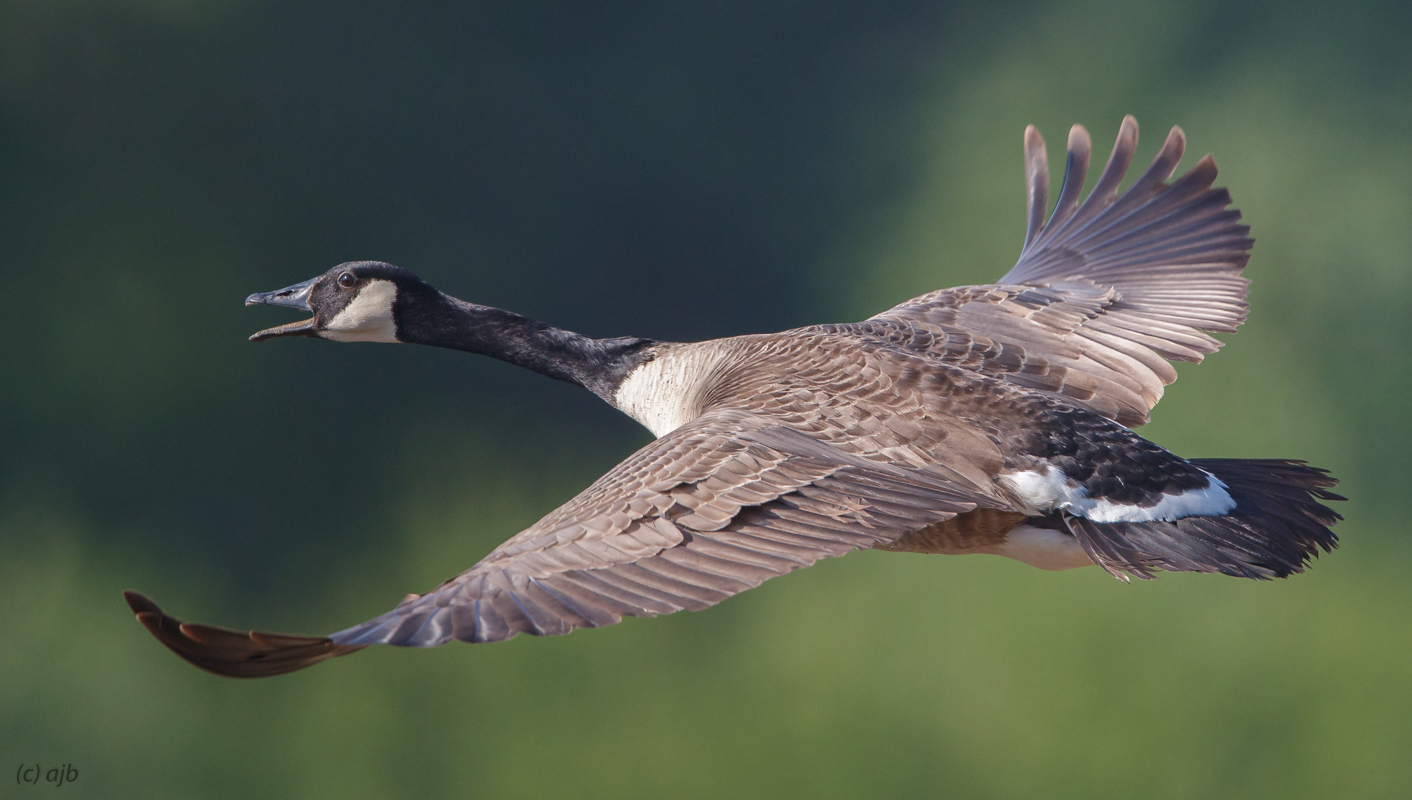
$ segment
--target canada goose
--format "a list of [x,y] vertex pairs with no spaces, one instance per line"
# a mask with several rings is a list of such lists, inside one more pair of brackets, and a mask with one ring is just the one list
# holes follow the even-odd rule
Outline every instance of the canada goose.
[[1024,134],[1030,206],[1021,259],[997,284],[936,290],[863,321],[693,343],[670,343],[637,338],[592,339],[505,311],[450,298],[401,268],[377,262],[346,263],[308,281],[246,301],[312,311],[313,318],[256,333],[252,340],[303,335],[333,340],[419,343],[489,355],[586,388],[646,426],[657,437],[573,499],[497,548],[473,568],[371,620],[326,637],[289,636],[181,623],[135,592],[124,593],[137,618],[167,647],[203,670],[234,677],[275,676],[375,644],[427,647],[451,641],[492,642],[524,633],[547,635],[714,604],[779,574],[863,547],[922,553],[991,553],[1052,570],[1096,564],[1117,578],[1150,578],[1155,570],[1213,572],[1248,578],[1286,577],[1338,543],[1328,527],[1341,518],[1318,500],[1339,500],[1328,472],[1291,460],[1183,459],[1133,433],[1177,375],[1168,360],[1198,361],[1222,345],[1209,332],[1233,332],[1246,316],[1244,265],[1253,242],[1225,190],[1211,188],[1218,171],[1209,155],[1175,182],[1167,183],[1184,150],[1184,134],[1174,127],[1150,168],[1121,196],[1116,192],[1137,144],[1137,123],[1127,116],[1095,189],[1080,203],[1091,141],[1081,125],[1070,131],[1065,179],[1047,223],[1048,172],[1044,142],[1032,126]]

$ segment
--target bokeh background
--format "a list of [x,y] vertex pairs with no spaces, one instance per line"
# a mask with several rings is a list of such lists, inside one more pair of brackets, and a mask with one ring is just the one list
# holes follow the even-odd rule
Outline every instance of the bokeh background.
[[[69,797],[1387,797],[1412,795],[1412,625],[1408,395],[1412,352],[1412,13],[1406,3],[1063,0],[976,5],[939,2],[429,3],[224,0],[2,0],[0,33],[0,784],[23,762],[77,767]],[[1021,130],[1037,123],[1057,153],[1071,122],[1087,124],[1104,156],[1123,113],[1141,120],[1143,164],[1173,123],[1185,126],[1194,158],[1211,151],[1255,235],[1251,320],[1218,356],[1182,371],[1145,434],[1186,456],[1305,457],[1342,477],[1343,546],[1304,575],[1271,584],[1186,574],[1128,587],[1093,569],[1051,575],[1001,558],[860,553],[778,579],[713,609],[554,638],[414,651],[379,648],[294,675],[251,683],[217,679],[178,661],[133,621],[118,593],[136,587],[185,619],[313,634],[345,628],[443,580],[577,492],[650,436],[585,392],[485,359],[427,349],[285,340],[253,346],[246,335],[295,316],[241,302],[356,258],[398,262],[451,293],[592,334],[688,340],[861,318],[933,288],[994,280],[1015,261],[1024,228]]]

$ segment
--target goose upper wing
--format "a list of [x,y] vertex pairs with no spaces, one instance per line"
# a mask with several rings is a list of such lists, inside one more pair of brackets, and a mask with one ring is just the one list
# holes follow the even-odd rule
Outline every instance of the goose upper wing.
[[1065,180],[1047,223],[1048,171],[1044,141],[1032,126],[1025,135],[1029,205],[1028,230],[1020,260],[997,284],[940,290],[913,299],[859,324],[827,327],[893,343],[1084,406],[1131,427],[1143,424],[1176,373],[1168,360],[1197,361],[1222,346],[1209,332],[1233,332],[1246,316],[1246,279],[1240,276],[1253,242],[1226,190],[1211,187],[1218,171],[1209,154],[1180,179],[1168,182],[1185,148],[1184,135],[1175,126],[1151,166],[1124,194],[1116,192],[1137,144],[1137,122],[1125,117],[1110,159],[1088,198],[1079,202],[1090,156],[1090,137],[1080,125],[1070,132]]
[[243,677],[285,673],[376,643],[431,647],[455,639],[473,642],[501,641],[521,633],[548,635],[616,623],[624,616],[648,616],[707,607],[769,578],[828,557],[882,543],[972,509],[984,497],[961,479],[876,462],[844,451],[765,417],[741,411],[713,411],[647,445],[562,507],[494,550],[480,563],[424,595],[411,595],[390,612],[326,638],[281,636],[179,622],[139,595],[128,595],[134,611],[154,635],[191,663],[218,674]]

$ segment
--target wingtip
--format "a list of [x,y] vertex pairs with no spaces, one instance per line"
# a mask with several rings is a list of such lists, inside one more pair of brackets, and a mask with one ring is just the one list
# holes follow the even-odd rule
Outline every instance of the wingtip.
[[1068,140],[1068,150],[1072,152],[1077,151],[1087,151],[1091,149],[1091,136],[1084,126],[1080,124],[1074,124],[1070,130]]
[[1220,172],[1212,153],[1203,155],[1190,172],[1196,173],[1200,173],[1204,175],[1209,173],[1211,181],[1214,181],[1215,177]]
[[142,612],[136,614],[136,619],[151,633],[160,639],[161,637],[161,614],[157,612]]
[[1168,141],[1176,140],[1179,141],[1184,148],[1186,144],[1186,137],[1184,131],[1180,125],[1173,125],[1168,136]]
[[141,594],[133,590],[124,590],[122,594],[129,607],[134,614],[140,615],[147,612],[155,612],[160,613],[160,610],[152,600]]
[[[1124,160],[1130,161],[1139,139],[1139,126],[1135,117],[1127,114],[1122,121],[1115,141],[1113,154],[1126,153]],[[1122,168],[1126,171],[1126,163]],[[1114,160],[1111,155],[1110,161]]]
[[1186,139],[1183,129],[1178,125],[1174,125],[1169,132],[1161,150],[1162,153],[1171,153],[1176,160],[1180,160],[1185,151],[1186,143]]
[[1048,183],[1049,179],[1046,146],[1042,137],[1034,124],[1026,127],[1025,140],[1025,157],[1029,212],[1024,246],[1028,248],[1039,234],[1043,226],[1044,216],[1048,206]]
[[354,652],[362,647],[336,644],[327,637],[309,637],[236,630],[197,623],[184,622],[164,613],[153,601],[137,592],[125,589],[123,596],[139,622],[161,643],[184,660],[205,671],[225,677],[247,678],[272,676],[302,669],[330,658]]
[[1044,142],[1043,138],[1036,126],[1032,124],[1026,126],[1024,134],[1024,142],[1027,151],[1032,151],[1037,148],[1044,148]]

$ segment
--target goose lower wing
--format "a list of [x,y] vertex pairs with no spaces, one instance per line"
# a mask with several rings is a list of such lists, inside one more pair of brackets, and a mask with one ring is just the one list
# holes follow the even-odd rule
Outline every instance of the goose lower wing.
[[1209,155],[1178,180],[1168,182],[1186,146],[1182,131],[1174,127],[1149,169],[1121,196],[1117,191],[1138,143],[1136,120],[1126,117],[1106,167],[1088,198],[1079,203],[1090,155],[1089,135],[1078,125],[1071,131],[1064,184],[1048,222],[1048,169],[1043,140],[1032,127],[1026,131],[1029,225],[1020,261],[995,285],[958,287],[922,295],[863,322],[850,325],[826,326],[924,352],[945,361],[1057,396],[1131,426],[1143,425],[1176,373],[1169,361],[1198,362],[1222,345],[1210,332],[1233,332],[1245,317],[1247,280],[1240,276],[1253,244],[1226,190],[1212,187],[1218,171]]
[[647,445],[557,511],[503,544],[475,566],[423,595],[412,595],[386,614],[328,637],[293,637],[181,623],[138,595],[128,597],[140,619],[173,651],[198,667],[226,676],[253,677],[291,671],[374,644],[431,647],[456,639],[471,642],[499,641],[519,634],[550,635],[616,623],[624,616],[649,616],[707,607],[775,576],[851,550],[873,547],[993,501],[937,475],[890,466],[855,456],[757,415],[717,410]]

